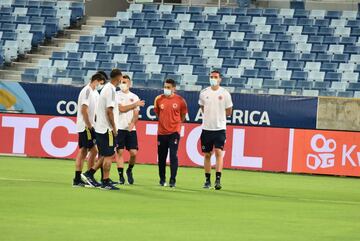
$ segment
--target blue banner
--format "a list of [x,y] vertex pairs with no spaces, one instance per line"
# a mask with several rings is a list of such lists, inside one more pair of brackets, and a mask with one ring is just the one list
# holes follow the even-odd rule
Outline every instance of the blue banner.
[[[316,129],[316,125],[318,98],[314,97],[283,96],[269,95],[244,94],[237,93],[232,95],[234,106],[233,116],[228,119],[228,123],[232,124],[252,126],[266,126],[296,128]],[[24,113],[29,114],[72,116],[76,115],[77,109],[77,100],[81,87],[77,87],[65,85],[37,84],[29,83],[6,82],[2,81],[0,84],[0,111]],[[140,110],[141,119],[146,120],[154,120],[153,103],[156,96],[162,93],[162,90],[146,89],[132,89],[140,98],[146,101],[146,106]],[[188,122],[200,123],[202,119],[198,104],[199,92],[190,92],[178,91],[178,94],[184,97],[188,104],[189,111]]]

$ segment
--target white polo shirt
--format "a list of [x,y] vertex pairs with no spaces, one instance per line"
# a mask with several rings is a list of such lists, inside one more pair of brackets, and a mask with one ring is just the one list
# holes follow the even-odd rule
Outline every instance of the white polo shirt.
[[[117,91],[116,94],[116,98],[118,106],[119,105],[125,106],[130,105],[136,103],[139,99],[139,97],[135,94],[131,92],[125,93],[121,91]],[[122,113],[119,110],[119,118],[117,118],[117,120],[116,124],[118,129],[121,130],[128,130],[128,129],[128,127],[132,120],[134,115],[134,110],[130,110],[128,112]],[[129,130],[130,131],[136,130],[135,125],[132,130]],[[139,106],[135,110],[140,110]]]
[[81,111],[82,106],[85,105],[89,108],[88,109],[89,120],[92,126],[94,126],[95,122],[95,117],[96,101],[94,93],[95,91],[89,86],[91,85],[86,85],[80,92],[77,103],[78,108],[77,113],[77,118],[76,122],[77,128],[77,132],[82,132],[85,130],[86,124],[84,120],[84,118]]
[[200,92],[199,105],[204,107],[204,111],[202,119],[202,130],[209,130],[213,131],[220,130],[226,130],[226,109],[232,107],[233,105],[230,93],[225,89],[219,86],[218,90],[212,90],[210,86]]
[[95,114],[97,111],[98,101],[100,96],[99,92],[96,90],[94,91],[93,91],[95,102],[96,103],[95,106]]
[[116,88],[109,82],[103,88],[100,93],[99,99],[98,101],[98,105],[96,109],[96,116],[95,131],[102,134],[106,133],[108,130],[112,130],[112,127],[108,119],[107,114],[106,112],[108,107],[113,107],[114,118],[117,113],[116,110],[117,109],[115,97]]

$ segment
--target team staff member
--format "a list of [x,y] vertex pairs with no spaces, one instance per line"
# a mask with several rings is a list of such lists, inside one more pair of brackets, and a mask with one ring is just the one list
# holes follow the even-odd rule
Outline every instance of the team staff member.
[[116,159],[120,183],[120,184],[124,184],[125,180],[123,172],[124,168],[124,159],[123,155],[125,148],[130,153],[130,157],[128,167],[126,171],[128,183],[133,185],[134,181],[133,174],[132,170],[136,162],[136,158],[138,149],[138,144],[136,128],[135,126],[138,120],[140,107],[144,107],[145,103],[142,99],[141,101],[138,96],[130,91],[131,81],[129,75],[124,75],[120,84],[120,91],[116,91],[116,98],[119,110],[119,117],[116,124],[118,129],[117,142],[117,157]]
[[[117,129],[115,123],[115,118],[118,114],[118,110],[115,97],[116,93],[116,87],[120,84],[122,77],[122,72],[118,69],[113,69],[110,74],[111,82],[106,84],[103,88],[100,94],[98,104],[96,115],[95,129],[96,135],[96,139],[100,155],[104,157],[103,162],[103,180],[101,186],[102,189],[111,190],[119,190],[119,188],[115,187],[110,181],[109,177],[112,160],[114,159],[115,155],[115,138],[117,134]],[[93,176],[95,172],[94,168],[87,171],[84,175],[89,185],[93,186],[96,181]]]
[[76,126],[79,137],[78,141],[79,149],[76,159],[75,164],[75,177],[73,181],[73,187],[85,186],[85,182],[81,181],[81,173],[83,168],[83,164],[86,157],[89,152],[88,165],[88,169],[94,165],[94,161],[98,152],[95,143],[95,134],[94,130],[95,118],[95,113],[96,101],[95,94],[96,90],[100,83],[104,81],[104,77],[100,74],[96,74],[92,76],[89,84],[84,87],[80,92],[77,103],[79,108],[77,115]]
[[205,180],[204,188],[211,188],[211,163],[210,159],[214,148],[215,149],[216,163],[216,173],[215,190],[221,190],[221,174],[223,167],[223,151],[226,138],[226,117],[231,116],[233,103],[229,92],[220,86],[221,80],[221,75],[219,71],[212,71],[210,75],[210,86],[200,92],[199,104],[203,114],[201,140],[202,152],[205,154],[204,159],[204,165],[206,181]]
[[178,166],[178,159],[177,154],[180,137],[181,124],[185,119],[188,111],[186,102],[183,98],[175,93],[176,87],[176,82],[172,79],[167,79],[164,83],[164,94],[157,96],[154,102],[154,110],[158,118],[158,162],[160,182],[159,182],[161,186],[166,186],[166,160],[168,153],[168,149],[170,149],[170,163],[171,175],[169,183],[170,187],[175,187],[176,183],[176,178]]

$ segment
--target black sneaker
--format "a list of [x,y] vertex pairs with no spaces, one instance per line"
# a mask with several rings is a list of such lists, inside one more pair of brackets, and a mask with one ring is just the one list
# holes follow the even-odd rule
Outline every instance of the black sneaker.
[[110,184],[115,185],[121,184],[119,182],[113,181],[113,180],[109,178],[109,180]]
[[203,186],[203,188],[208,189],[212,188],[211,187],[211,181],[210,180],[206,180],[206,181]]
[[215,181],[215,186],[214,186],[216,190],[220,190],[222,187],[220,181],[220,179],[219,179]]
[[175,188],[176,186],[176,180],[172,178],[171,178],[169,182],[169,187],[171,188]]
[[103,182],[102,186],[101,184],[101,189],[104,190],[120,190],[120,188],[116,187],[109,182],[105,183]]
[[126,173],[127,175],[128,182],[130,185],[134,184],[134,180],[132,170],[127,169]]
[[101,184],[97,182],[93,176],[87,172],[83,173],[81,175],[82,180],[88,184],[89,186],[94,187],[100,187],[101,185]]
[[119,179],[119,183],[120,185],[124,185],[125,183],[125,179],[123,175],[121,175]]
[[168,185],[167,184],[166,181],[160,180],[159,184],[161,184],[159,185],[164,187]]
[[77,180],[73,179],[73,185],[71,186],[76,187],[84,187],[88,184],[86,183],[80,179],[81,180]]
[[[116,185],[121,183],[114,181],[113,180],[109,178],[109,183],[112,185]],[[103,184],[103,180],[101,180],[101,184]]]

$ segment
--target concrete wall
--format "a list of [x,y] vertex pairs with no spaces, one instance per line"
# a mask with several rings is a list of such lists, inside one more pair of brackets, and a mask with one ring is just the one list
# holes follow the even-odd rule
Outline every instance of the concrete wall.
[[360,131],[360,99],[346,98],[323,97],[319,97],[318,113],[317,126],[318,129],[343,130],[347,130]]
[[125,11],[128,7],[129,5],[126,0],[91,0],[93,1],[88,1],[85,3],[85,7],[86,15],[89,16],[95,16],[112,17],[116,16],[116,12],[121,11]]

